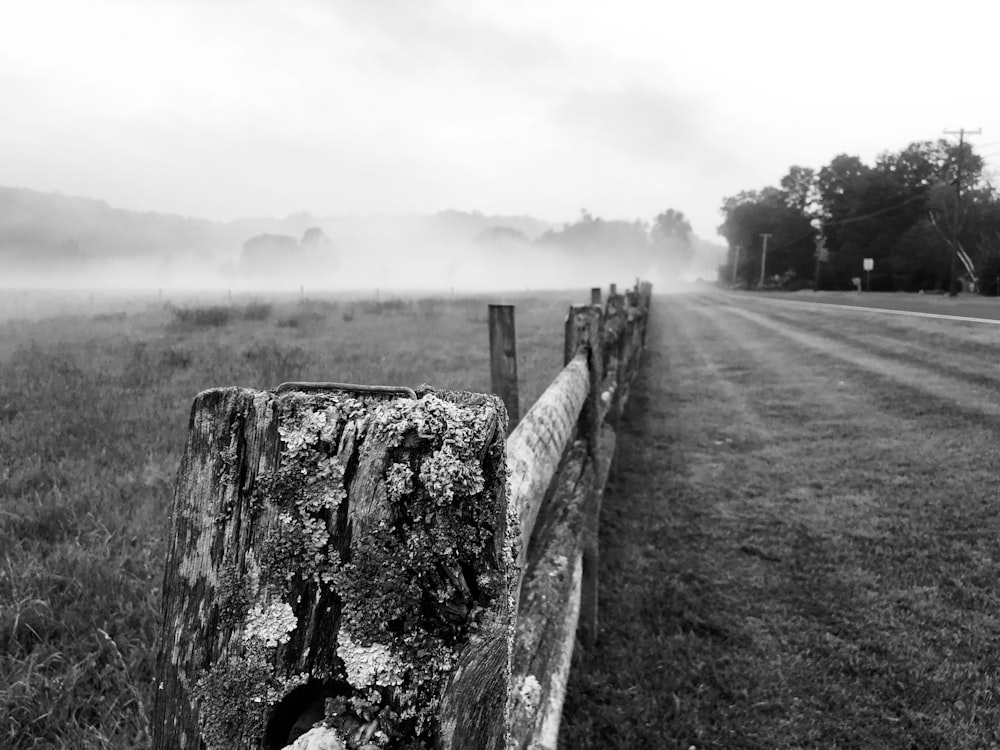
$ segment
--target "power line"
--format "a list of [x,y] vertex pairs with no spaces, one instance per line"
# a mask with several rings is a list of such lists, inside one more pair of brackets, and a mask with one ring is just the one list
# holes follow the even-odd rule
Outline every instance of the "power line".
[[[822,225],[823,230],[829,227],[836,227],[858,222],[888,213],[925,198],[928,192],[937,185],[931,185],[921,186],[918,193],[900,202],[869,213],[849,217],[835,221],[824,221]],[[788,248],[813,235],[816,229],[811,230],[779,246],[770,248],[772,253]],[[945,131],[946,134],[956,133],[961,135],[966,134],[981,134],[981,129],[974,133],[968,130],[954,131]],[[1000,144],[1000,140],[994,143]],[[998,151],[996,155],[1000,155]]]
[[839,226],[871,218],[887,213],[924,198],[931,188],[931,186],[923,187],[921,193],[915,195],[900,203],[869,213],[850,217],[836,221],[824,222],[823,227]]
[[[829,227],[834,227],[852,223],[881,215],[897,209],[909,204],[925,198],[931,187],[925,187],[920,194],[913,196],[902,202],[876,211],[835,221],[823,222],[822,227],[824,230]],[[813,235],[816,230],[811,230],[796,238],[779,246],[771,248],[771,252],[777,252],[793,245]]]

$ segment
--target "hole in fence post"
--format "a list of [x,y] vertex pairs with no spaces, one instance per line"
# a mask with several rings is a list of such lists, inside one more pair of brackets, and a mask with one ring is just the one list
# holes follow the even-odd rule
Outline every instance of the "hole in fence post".
[[507,410],[509,418],[508,430],[512,431],[519,421],[519,402],[517,370],[515,317],[514,305],[489,304],[489,332],[491,383],[492,392],[501,397]]
[[312,679],[308,683],[295,688],[275,706],[265,731],[264,750],[280,750],[293,742],[300,736],[308,731],[315,723],[324,719],[326,699],[339,694],[349,694],[350,687],[345,685],[343,690],[337,691],[337,683],[331,680],[318,680]]

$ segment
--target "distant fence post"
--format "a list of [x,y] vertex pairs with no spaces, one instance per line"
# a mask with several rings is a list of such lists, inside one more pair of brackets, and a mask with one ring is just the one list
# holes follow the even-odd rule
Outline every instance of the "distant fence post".
[[638,288],[640,308],[643,316],[643,323],[641,333],[641,345],[645,348],[648,325],[648,317],[650,306],[651,290],[652,286],[650,282],[641,282]]
[[513,565],[515,530],[506,525],[514,513],[507,490],[505,410],[496,396],[427,390],[418,399],[365,389],[327,390],[318,387],[267,392],[231,388],[207,390],[196,397],[174,497],[173,525],[163,586],[163,625],[157,662],[157,688],[152,722],[154,750],[280,750],[308,732],[309,747],[420,747],[505,750],[515,614],[511,607],[518,575]]
[[598,463],[601,459],[601,395],[603,372],[603,314],[599,305],[571,306],[569,315],[575,322],[572,334],[574,338],[572,345],[567,341],[567,350],[584,348],[587,352],[590,390],[581,412],[578,429],[579,436],[586,441],[588,458],[596,470],[595,481],[583,509],[581,546],[582,558],[580,609],[578,626],[584,643],[588,648],[594,645],[598,630],[598,568],[599,564],[598,537],[600,510],[604,482]]
[[602,497],[615,451],[617,426],[638,366],[648,320],[650,285],[644,282],[623,296],[612,286],[605,315],[598,303],[570,307],[565,326],[564,367],[507,438],[507,416],[518,418],[514,306],[490,305],[491,372],[497,395],[333,384],[285,384],[271,393],[231,387],[205,391],[196,398],[175,491],[172,529],[163,586],[163,624],[156,666],[157,688],[152,719],[153,750],[297,750],[432,747],[436,750],[554,750],[575,642],[592,646],[598,633],[598,529]]
[[491,382],[492,392],[501,397],[509,415],[509,431],[513,430],[520,420],[516,347],[515,311],[514,305],[489,304],[489,327]]

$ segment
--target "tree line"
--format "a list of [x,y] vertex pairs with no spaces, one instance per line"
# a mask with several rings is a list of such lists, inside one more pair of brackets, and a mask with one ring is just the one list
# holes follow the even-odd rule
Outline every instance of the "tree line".
[[510,243],[532,244],[542,249],[555,248],[572,251],[577,257],[591,258],[607,255],[610,247],[619,262],[644,267],[652,263],[681,268],[690,262],[696,250],[696,239],[689,221],[681,210],[668,208],[655,216],[651,222],[638,219],[633,221],[601,218],[582,208],[577,221],[565,223],[561,228],[549,229],[532,241],[522,232],[504,227],[492,227],[481,233],[476,239],[480,244],[491,245]]
[[997,295],[1000,270],[1000,195],[984,173],[984,162],[969,143],[942,140],[915,142],[897,152],[882,152],[871,166],[856,156],[841,154],[819,170],[792,165],[778,187],[770,186],[725,198],[721,210],[724,220],[717,230],[730,244],[726,261],[719,269],[720,281],[742,287],[851,289],[865,276],[864,259],[871,259],[873,267],[865,280],[873,291],[955,291],[960,288]]

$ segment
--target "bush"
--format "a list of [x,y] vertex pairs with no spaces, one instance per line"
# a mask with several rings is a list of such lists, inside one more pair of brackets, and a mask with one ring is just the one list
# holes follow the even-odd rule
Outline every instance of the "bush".
[[223,306],[207,306],[205,307],[181,308],[171,308],[175,321],[183,325],[198,327],[221,327],[227,325],[233,317],[233,308]]
[[268,303],[258,301],[252,302],[244,306],[241,312],[241,317],[247,320],[260,321],[267,319],[271,315],[272,309],[272,305]]
[[273,342],[259,343],[245,351],[243,357],[257,369],[261,381],[267,387],[274,387],[283,382],[301,379],[301,372],[311,363],[312,358],[308,351],[299,346],[285,347]]
[[194,358],[192,353],[184,349],[170,348],[161,353],[160,363],[163,368],[172,369],[187,369],[193,362]]

